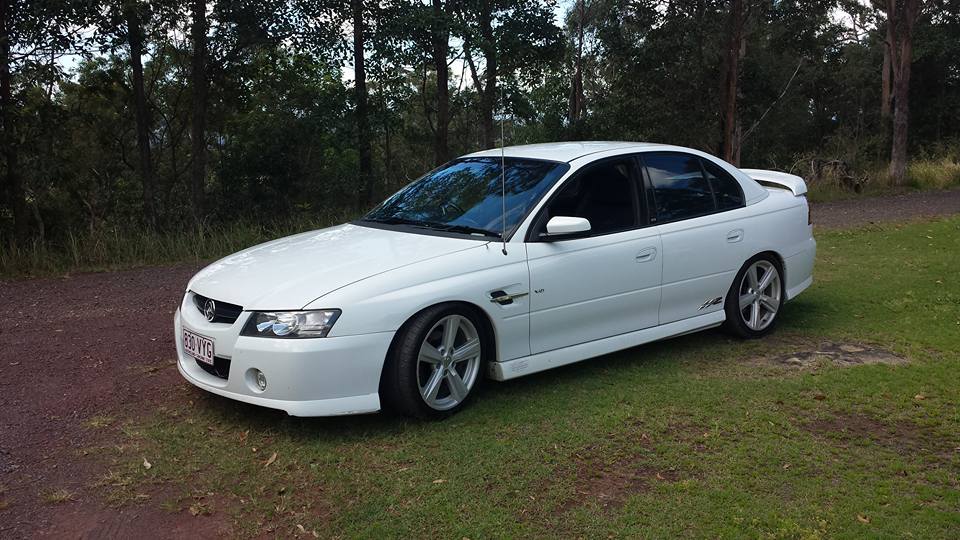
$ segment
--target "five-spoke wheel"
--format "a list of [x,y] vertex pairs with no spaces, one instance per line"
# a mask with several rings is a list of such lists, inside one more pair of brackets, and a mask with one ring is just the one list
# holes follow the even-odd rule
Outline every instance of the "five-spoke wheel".
[[418,358],[418,387],[424,402],[431,408],[442,411],[454,408],[466,398],[477,379],[481,362],[482,346],[478,331],[473,323],[467,317],[455,314],[446,316],[439,320],[427,334],[421,345]]
[[490,335],[482,315],[467,306],[459,304],[441,304],[420,312],[403,326],[395,339],[381,379],[381,397],[389,407],[403,414],[421,418],[439,418],[455,412],[468,400],[482,381],[484,365],[492,351]]
[[783,286],[779,261],[768,255],[760,255],[747,262],[737,275],[729,291],[725,305],[727,329],[742,337],[753,338],[762,336],[772,329],[783,301]]

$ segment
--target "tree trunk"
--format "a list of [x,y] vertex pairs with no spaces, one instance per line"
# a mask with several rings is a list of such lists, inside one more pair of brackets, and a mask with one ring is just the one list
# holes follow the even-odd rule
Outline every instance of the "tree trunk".
[[9,0],[0,0],[0,124],[2,124],[2,144],[4,157],[6,164],[6,194],[13,213],[15,227],[13,240],[25,240],[29,234],[29,218],[25,194],[19,169],[18,157],[19,142],[14,119],[10,66],[10,56],[11,48],[9,27],[12,16],[10,12],[13,7]]
[[893,22],[888,18],[886,33],[886,38],[883,47],[883,58],[881,82],[882,86],[881,93],[881,117],[884,122],[889,122],[891,115],[891,97],[892,73],[894,62],[892,50],[894,46],[893,29]]
[[370,135],[368,113],[368,94],[366,85],[365,62],[364,54],[365,48],[365,38],[364,34],[365,26],[363,13],[364,9],[363,0],[351,0],[353,16],[355,89],[356,111],[356,122],[358,135],[359,169],[360,182],[363,192],[360,202],[361,206],[370,205],[374,202],[374,178],[372,172],[372,165]]
[[156,191],[150,144],[151,117],[145,94],[142,60],[143,48],[143,35],[141,22],[136,1],[129,1],[124,6],[125,16],[127,24],[127,34],[132,72],[133,92],[133,100],[135,116],[137,142],[139,158],[139,171],[141,179],[144,213],[148,226],[152,227],[156,225],[155,191]]
[[496,106],[498,66],[497,49],[492,24],[492,5],[490,0],[483,0],[480,5],[479,19],[482,42],[481,47],[485,60],[485,82],[481,92],[481,112],[482,142],[485,148],[491,148],[495,147],[496,133],[494,123],[494,110]]
[[192,18],[191,38],[193,49],[191,68],[192,102],[191,141],[191,171],[190,180],[193,212],[195,221],[198,225],[203,217],[204,200],[204,187],[206,176],[206,162],[207,152],[205,136],[208,86],[207,69],[207,37],[206,0],[194,0],[192,4]]
[[889,0],[888,24],[895,23],[893,57],[896,61],[894,68],[893,101],[893,124],[892,143],[889,174],[894,184],[899,185],[904,182],[906,172],[909,119],[909,91],[911,71],[913,30],[919,10],[919,0]]
[[437,120],[434,145],[435,165],[441,165],[449,160],[448,135],[450,118],[447,56],[449,48],[449,30],[447,22],[447,18],[442,0],[432,0],[433,13],[432,32],[432,59],[436,73],[437,81]]
[[732,0],[728,23],[728,39],[724,61],[723,85],[721,89],[721,139],[719,156],[727,162],[737,165],[738,143],[736,135],[737,131],[737,101],[739,77],[739,63],[742,45],[744,20],[742,0]]
[[571,88],[568,111],[568,120],[572,127],[578,123],[582,116],[584,105],[582,65],[585,17],[586,16],[584,0],[579,0],[577,4],[578,14],[578,34],[577,55],[575,61],[575,68]]

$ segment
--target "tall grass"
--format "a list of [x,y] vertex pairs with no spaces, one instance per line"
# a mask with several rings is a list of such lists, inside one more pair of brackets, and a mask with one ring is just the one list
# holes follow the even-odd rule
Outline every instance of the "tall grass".
[[271,239],[320,228],[349,220],[353,216],[345,211],[314,218],[270,223],[239,223],[178,229],[156,230],[133,226],[117,226],[82,232],[68,231],[59,240],[33,240],[21,244],[0,243],[0,277],[12,278],[64,274],[68,272],[112,270],[147,265],[208,261]]
[[950,157],[945,157],[936,160],[932,159],[927,159],[910,162],[907,169],[907,183],[913,187],[920,189],[946,189],[951,187],[960,186],[960,163]]

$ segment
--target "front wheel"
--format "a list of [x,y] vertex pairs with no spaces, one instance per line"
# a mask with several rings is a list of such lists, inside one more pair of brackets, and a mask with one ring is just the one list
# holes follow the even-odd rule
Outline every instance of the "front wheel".
[[473,310],[454,304],[434,306],[416,315],[401,328],[386,364],[381,384],[381,396],[387,401],[389,406],[402,414],[423,419],[436,419],[445,417],[461,409],[477,389],[483,378],[483,369],[490,349],[486,328]]
[[761,337],[772,331],[785,296],[781,270],[779,261],[768,255],[760,255],[747,261],[736,277],[727,295],[725,307],[727,330],[740,337],[751,339]]

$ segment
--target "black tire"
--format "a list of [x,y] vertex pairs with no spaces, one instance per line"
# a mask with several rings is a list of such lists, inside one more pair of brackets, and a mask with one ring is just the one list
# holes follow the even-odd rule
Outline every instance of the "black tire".
[[[726,296],[724,307],[726,317],[724,328],[734,336],[745,339],[756,339],[764,336],[771,332],[775,327],[785,299],[785,283],[782,265],[777,257],[770,254],[760,254],[747,261],[738,272]],[[745,286],[744,279],[748,270],[758,263],[765,263],[777,271],[776,277],[779,284],[779,293],[776,304],[776,310],[773,314],[772,320],[760,329],[751,328],[745,320],[745,316],[739,307],[739,302],[741,291]]]
[[[380,382],[380,396],[385,408],[402,415],[427,420],[436,420],[445,418],[461,410],[479,390],[486,375],[486,368],[493,352],[493,340],[485,319],[472,308],[463,304],[447,303],[428,308],[415,315],[398,330],[385,363]],[[459,316],[469,321],[481,347],[477,369],[465,397],[449,408],[437,409],[428,404],[421,392],[424,364],[419,362],[420,350],[432,329],[435,333],[438,323],[451,316]],[[449,381],[443,381],[441,385],[446,385],[447,399],[454,400]],[[440,386],[440,394],[445,388]]]

